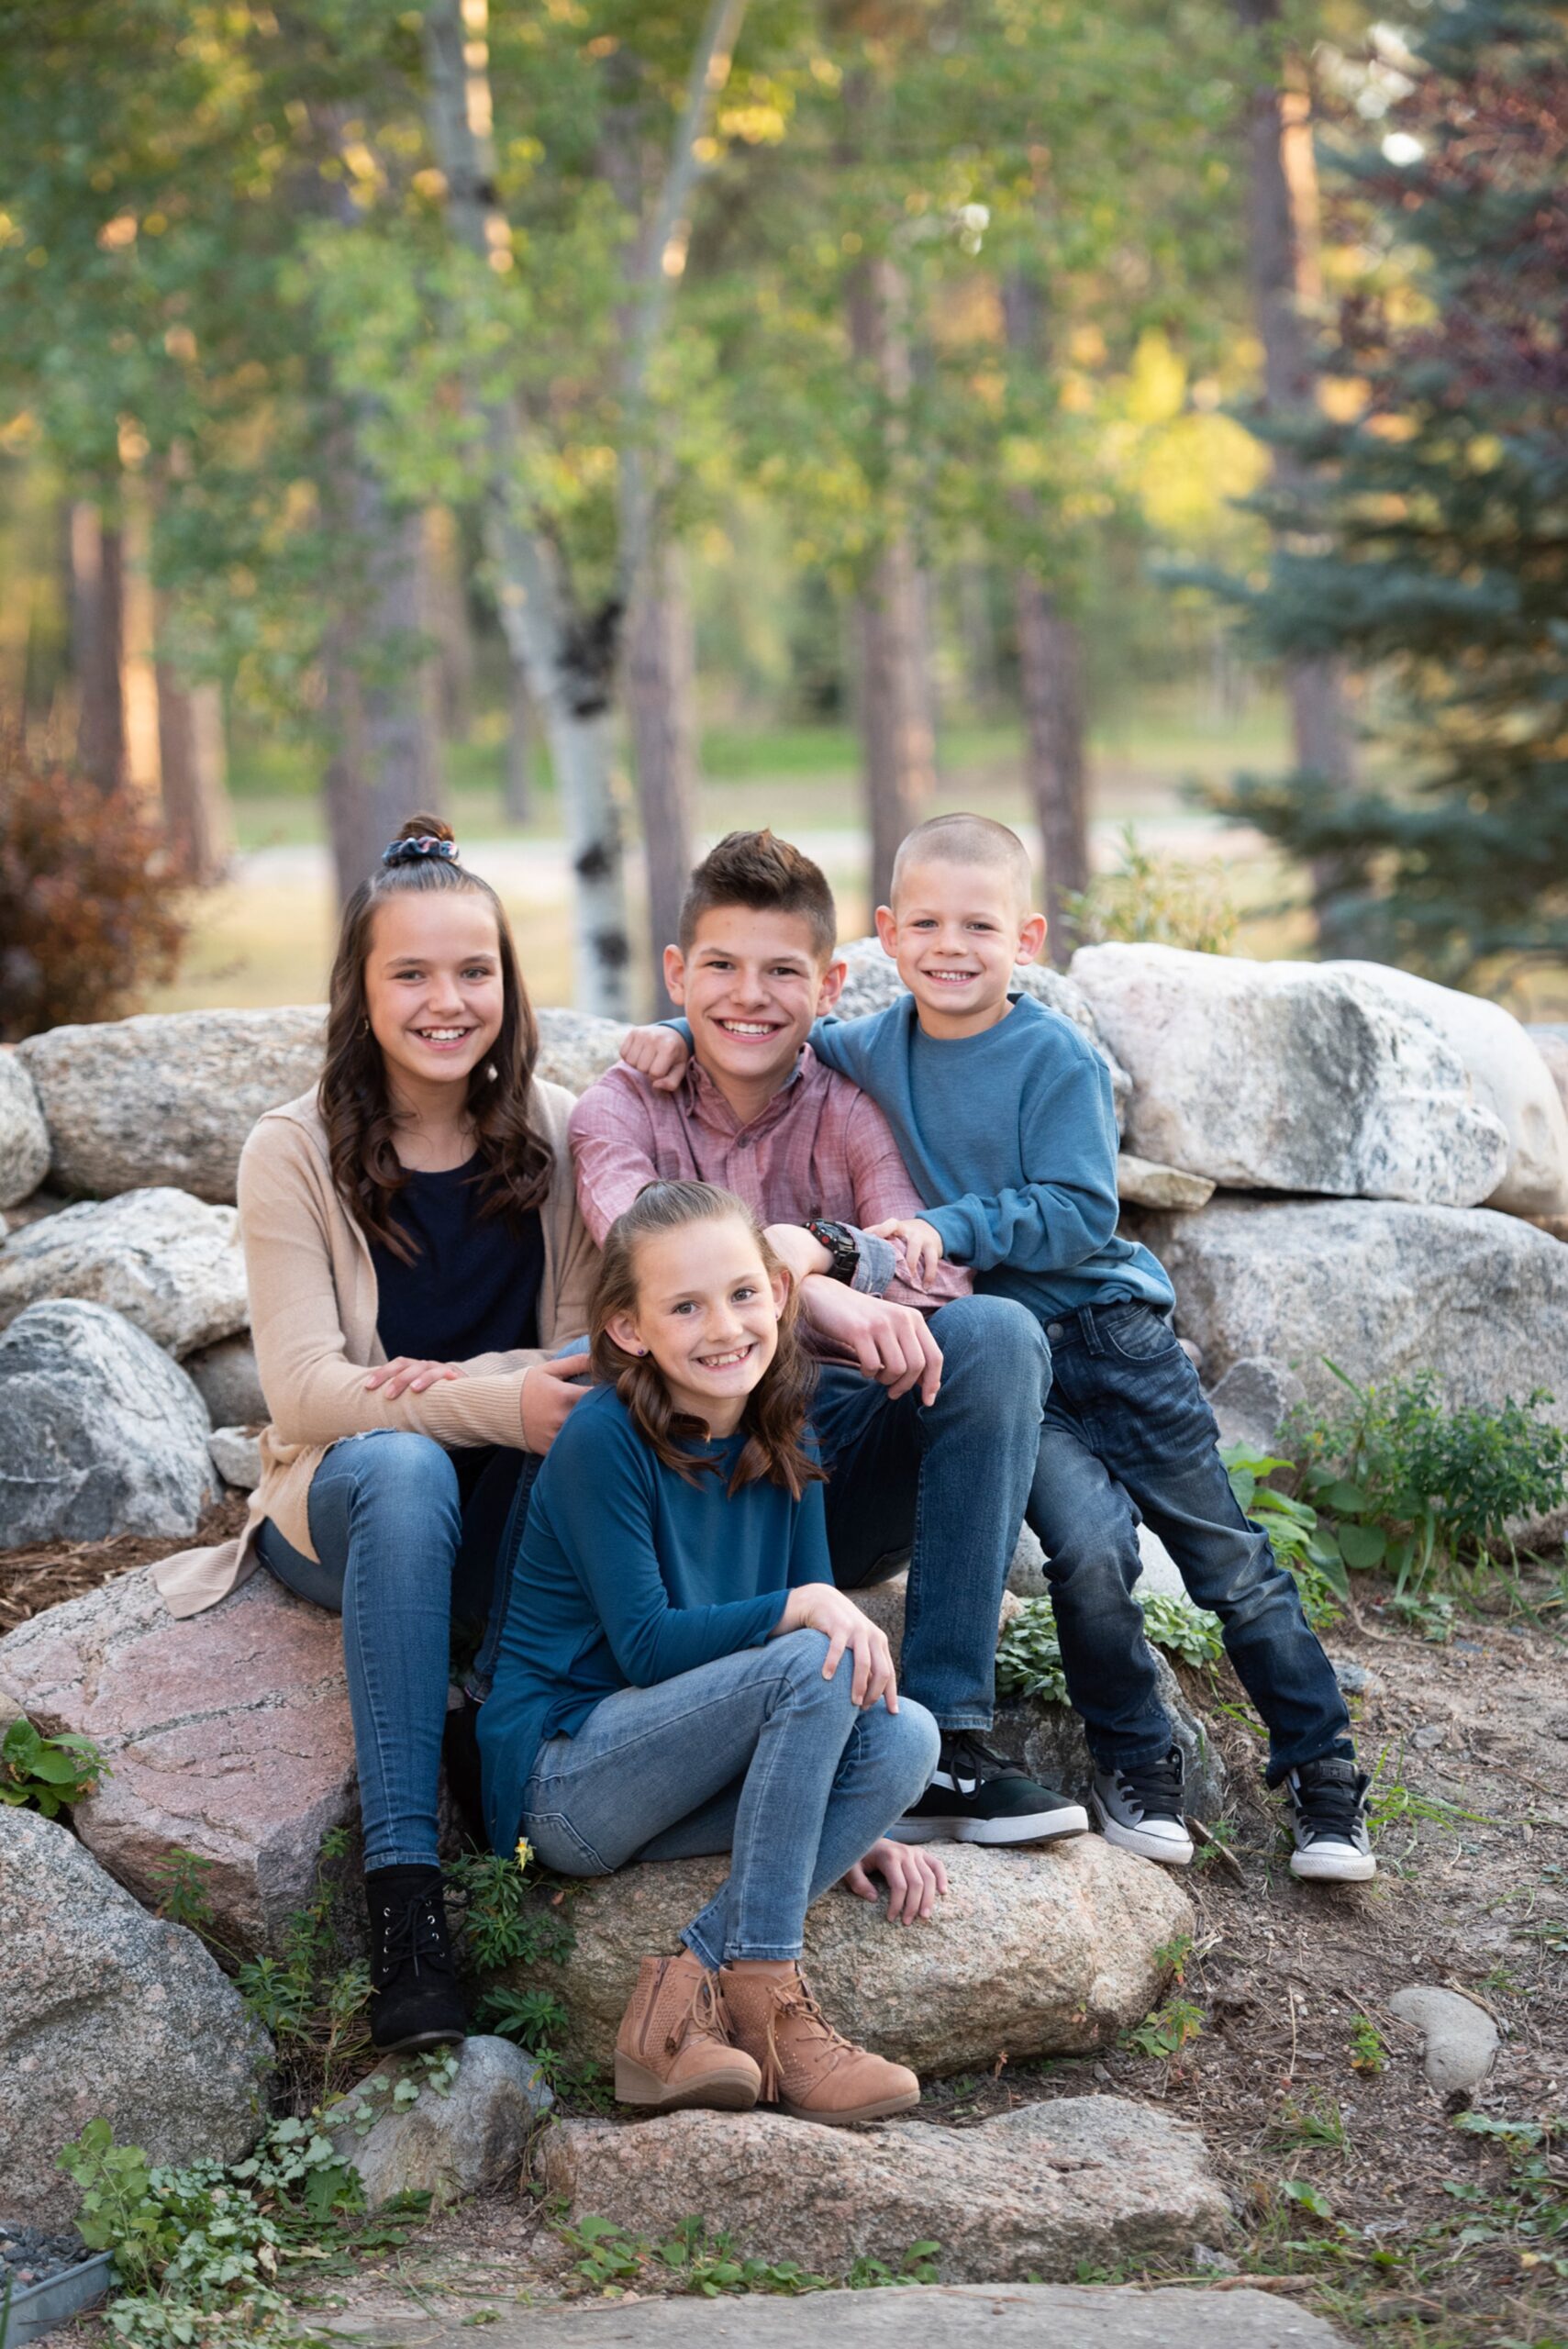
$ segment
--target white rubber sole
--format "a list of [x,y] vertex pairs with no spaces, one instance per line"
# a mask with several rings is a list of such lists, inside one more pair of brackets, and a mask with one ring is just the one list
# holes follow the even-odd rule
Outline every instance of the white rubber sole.
[[1311,1882],[1354,1883],[1371,1881],[1378,1872],[1374,1854],[1352,1852],[1331,1853],[1297,1850],[1293,1854],[1289,1864],[1291,1873],[1300,1880]]
[[1087,1833],[1090,1821],[1083,1806],[1066,1805],[1053,1811],[1033,1814],[1017,1820],[984,1821],[963,1817],[948,1818],[903,1819],[885,1831],[890,1840],[910,1844],[945,1840],[985,1845],[1011,1845],[1063,1839]]
[[1195,1855],[1194,1843],[1184,1833],[1181,1839],[1153,1835],[1139,1829],[1126,1827],[1112,1817],[1096,1794],[1091,1793],[1090,1799],[1101,1832],[1106,1842],[1158,1864],[1174,1867],[1190,1866]]

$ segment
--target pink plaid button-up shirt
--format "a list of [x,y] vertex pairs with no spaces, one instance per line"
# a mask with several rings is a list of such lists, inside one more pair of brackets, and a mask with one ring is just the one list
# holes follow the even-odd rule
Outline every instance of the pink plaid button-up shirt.
[[[758,1115],[744,1125],[694,1055],[675,1093],[655,1091],[641,1074],[619,1063],[581,1096],[569,1126],[582,1216],[600,1245],[610,1225],[653,1178],[699,1180],[728,1188],[751,1206],[763,1223],[800,1223],[817,1217],[863,1229],[886,1219],[917,1217],[923,1208],[883,1114],[856,1085],[826,1068],[806,1046],[795,1072]],[[929,1290],[914,1288],[902,1280],[902,1252],[872,1241],[865,1248],[854,1286],[929,1312],[972,1289],[969,1274],[943,1262]]]

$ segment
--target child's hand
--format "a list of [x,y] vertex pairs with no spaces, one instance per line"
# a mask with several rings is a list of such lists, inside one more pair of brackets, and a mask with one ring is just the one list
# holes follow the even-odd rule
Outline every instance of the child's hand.
[[859,1897],[874,1901],[879,1898],[873,1872],[885,1879],[888,1895],[888,1921],[906,1923],[930,1918],[936,1899],[945,1895],[948,1888],[947,1872],[940,1859],[922,1846],[906,1846],[887,1838],[881,1838],[841,1880],[844,1888]]
[[895,1675],[889,1642],[881,1629],[832,1584],[801,1584],[791,1590],[773,1636],[809,1627],[824,1634],[830,1643],[823,1666],[823,1678],[833,1680],[847,1649],[852,1659],[851,1698],[857,1706],[867,1710],[882,1699],[892,1714],[898,1710]]
[[929,1286],[944,1255],[943,1242],[939,1232],[925,1219],[915,1218],[905,1219],[891,1219],[867,1228],[875,1236],[902,1242],[904,1248],[908,1276],[914,1284],[922,1287]]
[[375,1368],[367,1375],[364,1384],[369,1390],[384,1389],[384,1400],[396,1400],[406,1389],[421,1395],[435,1382],[458,1379],[468,1375],[463,1364],[400,1356]]
[[685,1041],[672,1028],[658,1024],[632,1028],[622,1040],[621,1055],[626,1063],[647,1076],[653,1089],[673,1093],[680,1085],[689,1055]]

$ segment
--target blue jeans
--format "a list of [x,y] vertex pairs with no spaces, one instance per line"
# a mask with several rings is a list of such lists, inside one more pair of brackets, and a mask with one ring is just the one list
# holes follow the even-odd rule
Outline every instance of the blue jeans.
[[901,1696],[899,1712],[854,1706],[851,1660],[843,1658],[831,1682],[822,1676],[828,1641],[817,1631],[804,1629],[646,1688],[627,1688],[602,1700],[574,1735],[550,1738],[541,1747],[525,1795],[524,1831],[547,1867],[576,1876],[605,1875],[631,1859],[673,1859],[730,1850],[732,1871],[681,1938],[709,1967],[738,1960],[789,1960],[800,1955],[805,1913],[922,1793],[937,1763],[940,1735],[929,1713]]
[[1100,1767],[1128,1766],[1162,1756],[1173,1742],[1170,1720],[1158,1697],[1154,1664],[1131,1592],[1141,1570],[1136,1533],[1140,1512],[1165,1544],[1195,1603],[1219,1616],[1226,1652],[1270,1733],[1269,1783],[1310,1759],[1353,1753],[1346,1706],[1320,1643],[1306,1621],[1296,1583],[1238,1506],[1216,1448],[1218,1429],[1191,1364],[1164,1317],[1141,1305],[1079,1308],[1047,1326],[1055,1377],[1044,1417],[1027,1520],[1044,1547],[1068,1693]]
[[[366,1867],[437,1864],[437,1808],[452,1621],[491,1622],[479,1664],[494,1653],[500,1608],[490,1608],[492,1585],[504,1592],[509,1576],[497,1576],[492,1540],[465,1547],[457,1467],[445,1448],[427,1436],[389,1430],[341,1441],[330,1447],[311,1482],[307,1516],[316,1561],[295,1550],[269,1520],[258,1530],[258,1553],[276,1577],[298,1596],[342,1616],[346,1670],[358,1765]],[[514,1557],[539,1463],[534,1455],[518,1453],[519,1475],[501,1555]]]
[[824,1364],[811,1417],[829,1476],[825,1507],[835,1582],[848,1591],[877,1581],[910,1554],[910,1573],[899,1684],[947,1729],[986,1729],[993,1721],[997,1622],[1006,1575],[1030,1490],[1051,1363],[1040,1324],[1025,1307],[1002,1297],[972,1297],[950,1303],[930,1318],[929,1327],[943,1353],[943,1384],[935,1405],[924,1407],[917,1390],[895,1399],[856,1369]]

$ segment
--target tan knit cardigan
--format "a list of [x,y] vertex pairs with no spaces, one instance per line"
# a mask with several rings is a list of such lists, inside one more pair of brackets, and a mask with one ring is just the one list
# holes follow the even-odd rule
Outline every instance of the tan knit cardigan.
[[253,1570],[257,1527],[268,1519],[297,1551],[313,1558],[306,1509],[311,1481],[328,1447],[339,1439],[387,1428],[427,1434],[450,1447],[508,1445],[522,1448],[521,1394],[525,1377],[548,1353],[584,1330],[598,1254],[577,1211],[567,1130],[573,1096],[559,1085],[535,1081],[532,1122],[553,1153],[551,1182],[540,1211],[545,1261],[538,1311],[540,1347],[474,1357],[463,1376],[391,1401],[363,1385],[364,1370],[386,1359],[377,1335],[378,1287],[368,1243],[335,1191],[326,1134],[315,1092],[264,1114],[247,1141],[239,1167],[238,1199],[259,1374],[272,1418],[261,1438],[262,1474],[241,1536],[221,1545],[182,1552],[153,1568],[153,1581],[175,1617],[193,1615],[220,1600]]

